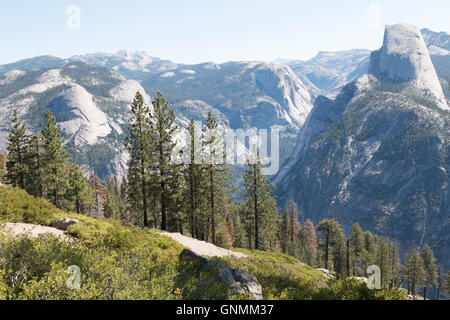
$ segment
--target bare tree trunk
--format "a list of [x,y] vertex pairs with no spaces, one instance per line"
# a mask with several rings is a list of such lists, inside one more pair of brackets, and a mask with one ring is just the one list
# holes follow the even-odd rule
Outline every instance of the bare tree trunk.
[[258,250],[259,248],[259,233],[258,218],[259,220],[258,213],[258,207],[257,202],[258,204],[257,193],[256,176],[255,165],[253,169],[254,179],[254,204],[255,224],[255,250]]
[[325,269],[328,269],[329,250],[329,235],[330,231],[331,230],[327,229],[326,236],[326,242],[325,246],[326,244],[325,253]]
[[210,186],[211,206],[211,228],[212,242],[215,246],[216,242],[215,222],[215,209],[214,196],[215,198],[214,191],[214,183],[212,167],[211,165],[210,170]]
[[346,264],[347,272],[347,276],[350,277],[350,255],[349,240],[347,240],[346,245]]
[[160,198],[161,204],[161,230],[167,231],[167,221],[166,212],[165,193],[165,183],[163,182],[161,182],[161,195],[160,193],[161,200]]
[[145,179],[145,171],[144,164],[145,163],[141,162],[141,168],[142,184],[142,188],[143,206],[144,224],[145,228],[146,227],[148,226],[148,222],[147,203],[147,193]]

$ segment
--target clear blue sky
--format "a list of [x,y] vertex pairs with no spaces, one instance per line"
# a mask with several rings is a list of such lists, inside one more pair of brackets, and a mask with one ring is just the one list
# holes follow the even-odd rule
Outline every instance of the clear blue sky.
[[[356,0],[314,0],[310,1],[294,0],[141,0],[110,1],[102,0],[52,0],[17,0],[0,2],[0,64],[38,55],[49,54],[65,58],[77,54],[97,52],[115,52],[121,49],[146,50],[150,55],[183,63],[194,63],[206,61],[223,62],[231,60],[270,60],[278,58],[309,59],[320,50],[344,50],[354,48],[377,49],[382,43],[383,25],[399,22],[408,22],[437,31],[450,32],[450,0],[409,1],[403,0],[376,0],[372,1]],[[67,26],[67,8],[71,5],[77,5],[81,9],[80,29],[70,30]]]

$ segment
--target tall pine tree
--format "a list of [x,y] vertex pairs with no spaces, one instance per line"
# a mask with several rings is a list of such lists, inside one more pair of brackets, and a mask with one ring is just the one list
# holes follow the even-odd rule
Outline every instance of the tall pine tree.
[[151,157],[152,153],[151,149],[150,120],[148,115],[150,111],[149,107],[144,105],[144,98],[138,91],[131,106],[132,114],[128,121],[128,126],[129,136],[126,140],[126,146],[131,158],[128,163],[128,186],[131,196],[130,201],[133,209],[142,213],[144,226],[149,226],[148,215],[149,207],[148,203],[149,183],[149,174]]
[[272,238],[274,245],[277,229],[278,211],[275,198],[271,196],[273,186],[268,182],[266,176],[263,174],[259,154],[257,153],[255,161],[248,161],[248,168],[244,174],[244,202],[247,209],[247,218],[246,216],[247,229],[250,235],[248,239],[253,239],[255,249],[266,249],[270,246]]
[[27,158],[29,154],[29,137],[27,132],[28,126],[20,121],[18,117],[17,110],[14,110],[12,123],[10,125],[10,130],[8,134],[7,149],[7,161],[6,165],[7,171],[6,180],[12,185],[25,189],[27,184],[27,180],[29,169]]
[[175,115],[173,110],[169,109],[169,105],[161,93],[157,91],[157,95],[152,102],[154,110],[150,114],[151,128],[150,133],[151,145],[150,149],[152,153],[151,156],[152,161],[150,170],[153,174],[153,181],[154,189],[158,195],[160,204],[161,214],[161,230],[168,230],[168,210],[170,203],[170,189],[176,188],[180,167],[171,163],[172,153],[175,147],[174,134],[177,129],[175,122]]
[[62,208],[63,206],[63,196],[65,192],[67,181],[67,170],[68,156],[67,152],[64,148],[62,139],[61,138],[61,130],[57,125],[56,119],[50,110],[47,108],[47,123],[43,135],[43,141],[44,151],[42,156],[44,165],[44,170],[46,178],[46,183],[48,191],[48,196],[55,206]]
[[424,300],[428,299],[427,298],[427,294],[428,288],[429,286],[433,287],[437,285],[437,267],[435,263],[436,259],[434,258],[434,254],[431,248],[427,245],[425,245],[422,249],[421,253],[421,257],[423,261],[424,265],[424,272],[425,272],[423,284],[424,286]]

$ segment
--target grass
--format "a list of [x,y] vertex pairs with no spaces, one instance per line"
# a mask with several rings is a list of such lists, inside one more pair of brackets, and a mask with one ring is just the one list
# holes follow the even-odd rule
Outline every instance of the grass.
[[[36,238],[8,236],[6,232],[0,232],[0,299],[162,299],[249,299],[247,295],[227,295],[227,290],[219,279],[218,271],[213,268],[206,270],[200,268],[194,260],[180,259],[180,253],[184,249],[180,244],[165,236],[160,235],[156,230],[123,226],[117,221],[109,219],[97,219],[60,210],[45,200],[33,197],[21,189],[0,185],[0,221],[21,222],[44,225],[49,225],[58,218],[68,217],[79,219],[82,223],[69,226],[67,231],[75,240],[70,242],[62,241],[50,234],[41,235]],[[352,279],[332,281],[328,280],[322,273],[288,255],[273,252],[253,251],[242,249],[234,249],[249,256],[244,259],[230,256],[214,259],[230,267],[244,269],[255,275],[261,285],[264,299],[403,299],[407,297],[400,291],[384,290],[369,290],[365,284]],[[66,283],[71,274],[67,270],[70,265],[77,265],[81,271],[81,288],[77,290],[69,289]]]

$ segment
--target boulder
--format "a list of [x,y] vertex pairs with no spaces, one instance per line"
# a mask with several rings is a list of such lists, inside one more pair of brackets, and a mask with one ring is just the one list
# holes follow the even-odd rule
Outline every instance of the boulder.
[[184,293],[190,298],[197,299],[224,299],[228,296],[235,294],[242,294],[247,295],[256,300],[263,300],[262,291],[262,287],[254,275],[245,270],[231,268],[217,261],[207,259],[196,254],[188,249],[184,249],[180,255],[180,275],[177,282],[181,283],[179,287],[187,287],[186,283],[194,278],[192,282],[194,285],[190,287],[189,291]]
[[334,275],[328,270],[323,268],[319,268],[315,270],[317,270],[322,271],[326,277],[328,277],[330,279],[334,279]]
[[407,299],[410,300],[419,300],[421,299],[417,296],[415,295],[411,295],[411,294],[407,296]]
[[50,225],[54,228],[65,231],[70,225],[75,224],[81,223],[82,222],[76,219],[66,218],[61,218],[56,220]]
[[368,279],[365,277],[359,277],[353,276],[349,278],[354,279],[360,281],[361,281],[367,284],[368,283]]

